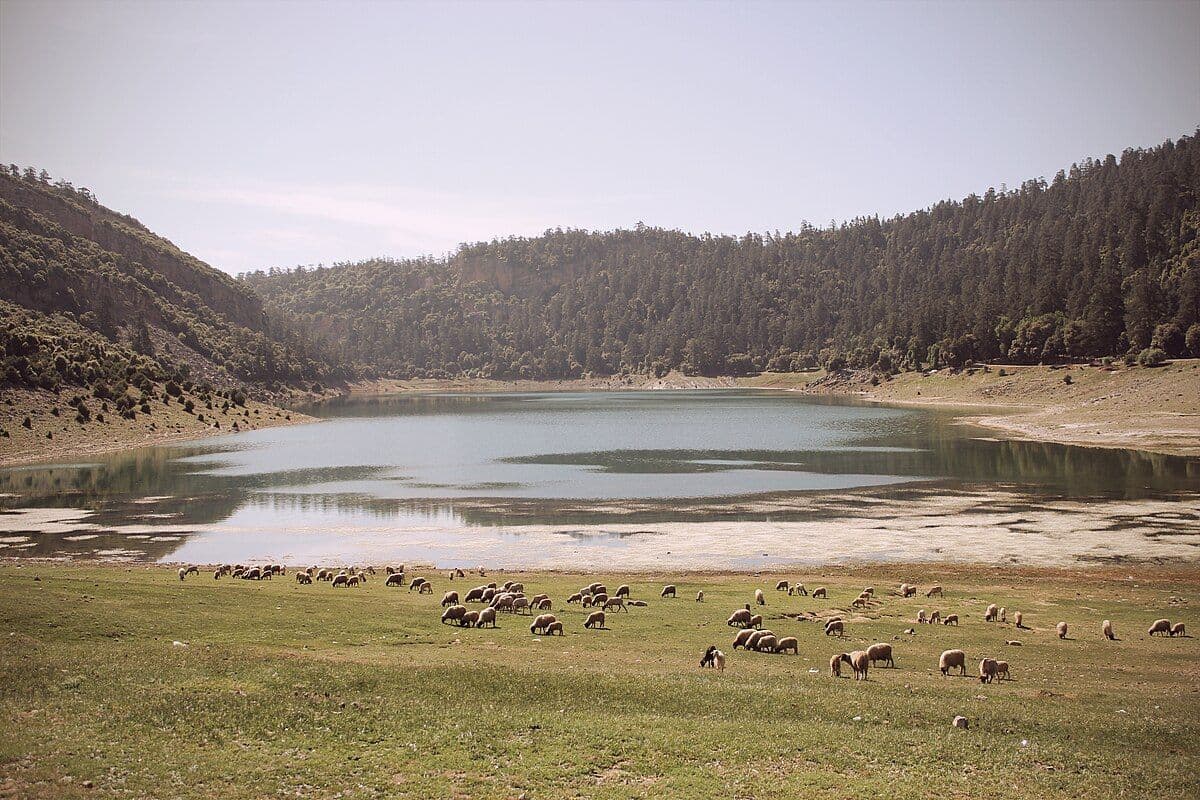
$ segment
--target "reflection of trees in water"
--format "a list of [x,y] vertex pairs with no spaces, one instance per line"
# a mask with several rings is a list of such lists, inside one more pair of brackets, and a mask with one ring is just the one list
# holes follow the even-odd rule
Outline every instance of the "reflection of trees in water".
[[[0,550],[6,556],[16,556],[28,558],[49,557],[95,558],[100,557],[119,558],[123,556],[142,561],[163,559],[178,549],[185,542],[187,534],[169,534],[180,538],[172,541],[152,541],[148,539],[133,539],[123,534],[81,531],[77,534],[31,534],[32,547]],[[95,535],[96,538],[72,541],[65,537],[77,535]]]

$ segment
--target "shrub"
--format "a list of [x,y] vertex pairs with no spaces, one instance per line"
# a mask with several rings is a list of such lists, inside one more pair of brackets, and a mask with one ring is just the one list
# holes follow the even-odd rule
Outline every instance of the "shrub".
[[1200,358],[1200,323],[1193,323],[1187,330],[1185,337],[1185,341],[1188,352],[1194,357]]
[[1162,364],[1167,360],[1167,356],[1165,352],[1158,348],[1151,347],[1143,350],[1138,354],[1136,359],[1138,364],[1145,367],[1154,367]]
[[21,423],[23,428],[29,429],[33,428],[32,427],[31,419],[27,414]]
[[187,399],[184,403],[184,410],[188,413],[192,413],[194,409],[195,405],[191,399]]
[[1065,374],[1063,380],[1066,385],[1071,385],[1073,382],[1072,376],[1069,374]]

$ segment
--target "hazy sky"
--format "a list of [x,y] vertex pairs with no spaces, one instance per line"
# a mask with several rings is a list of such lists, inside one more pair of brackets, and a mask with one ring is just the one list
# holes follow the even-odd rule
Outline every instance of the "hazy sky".
[[888,215],[1054,172],[1074,161],[1193,133],[1200,121],[1200,2],[816,3],[356,3],[72,2],[0,0],[0,160],[42,168],[95,191],[104,204],[133,215],[186,249],[227,271],[395,255],[444,254],[462,241],[538,232],[556,226],[604,229],[638,223],[714,232],[785,230],[875,213]]

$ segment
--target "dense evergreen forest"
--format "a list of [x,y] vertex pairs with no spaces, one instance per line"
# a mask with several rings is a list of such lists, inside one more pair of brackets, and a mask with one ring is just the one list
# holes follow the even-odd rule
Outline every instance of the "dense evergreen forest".
[[329,347],[336,360],[362,371],[403,377],[459,375],[558,378],[628,372],[661,374],[672,369],[707,375],[850,366],[889,372],[923,365],[956,367],[977,359],[1028,363],[1142,355],[1143,361],[1200,353],[1200,144],[1194,134],[1159,146],[1082,162],[1046,181],[1033,178],[1014,190],[994,190],[889,219],[865,217],[830,228],[737,237],[690,234],[650,227],[604,232],[553,229],[540,236],[465,245],[447,260],[388,260],[252,273],[242,279],[263,297],[268,312],[293,319]]
[[0,173],[0,384],[52,390],[72,386],[94,388],[97,398],[123,398],[125,390],[171,380],[233,392],[244,386],[269,388],[327,380],[332,372],[329,359],[302,332],[264,312],[260,298],[244,284],[203,263],[148,230],[135,219],[103,208],[90,192],[31,169],[20,170],[14,164]]

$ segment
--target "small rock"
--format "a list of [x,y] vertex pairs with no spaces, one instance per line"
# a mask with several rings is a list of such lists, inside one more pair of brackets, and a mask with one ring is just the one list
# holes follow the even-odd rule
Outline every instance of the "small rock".
[[180,641],[176,640],[174,641],[173,641],[172,645],[178,647],[185,647],[189,646]]
[[85,780],[82,782],[82,786],[89,789],[94,787],[93,781],[89,780]]

